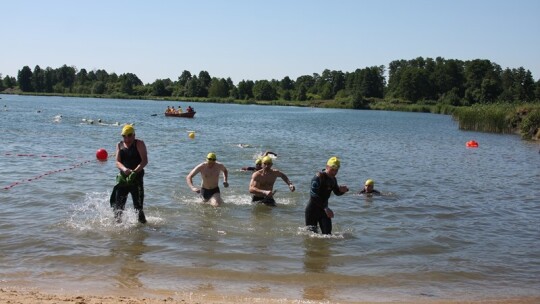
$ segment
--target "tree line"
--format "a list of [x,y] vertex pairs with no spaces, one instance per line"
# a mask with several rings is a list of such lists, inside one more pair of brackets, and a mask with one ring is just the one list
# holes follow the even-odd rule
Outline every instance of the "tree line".
[[523,68],[503,69],[497,64],[487,60],[479,59],[467,61],[437,57],[436,59],[419,57],[411,60],[397,60],[390,62],[388,69],[388,83],[385,76],[386,66],[375,66],[357,69],[353,72],[345,72],[325,69],[321,74],[303,75],[294,80],[287,76],[280,80],[242,80],[236,84],[229,78],[211,77],[207,71],[201,71],[196,75],[185,69],[176,80],[166,79],[157,79],[152,83],[144,84],[134,73],[115,74],[101,69],[89,71],[66,65],[55,69],[49,67],[42,69],[38,64],[32,69],[26,65],[19,71],[16,79],[10,76],[0,77],[0,91],[17,88],[22,92],[37,93],[121,96],[190,98],[194,97],[213,98],[229,98],[239,100],[259,100],[266,101],[281,100],[302,102],[308,100],[334,100],[352,101],[354,109],[368,106],[369,99],[383,99],[395,102],[418,103],[440,103],[452,105],[471,105],[476,103],[517,102],[540,102],[540,80],[535,82],[530,71]]

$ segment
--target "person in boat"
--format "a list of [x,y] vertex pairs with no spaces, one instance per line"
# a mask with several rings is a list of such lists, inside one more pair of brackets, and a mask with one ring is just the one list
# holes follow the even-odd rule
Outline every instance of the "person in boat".
[[364,194],[371,195],[375,194],[378,195],[382,194],[378,190],[374,189],[374,181],[371,179],[369,179],[365,181],[364,188],[357,194]]
[[166,108],[165,113],[170,113],[171,111],[171,110],[170,106],[167,106],[167,110]]
[[255,162],[255,167],[242,167],[241,170],[244,171],[257,171],[262,169],[262,158],[271,154],[277,157],[277,154],[273,152],[269,151],[266,151],[263,155],[257,158]]
[[336,157],[331,157],[327,162],[325,170],[318,173],[311,179],[310,198],[305,210],[305,219],[306,225],[310,231],[317,233],[318,231],[318,226],[320,226],[322,234],[331,234],[332,228],[332,219],[334,215],[333,211],[328,206],[328,201],[332,191],[336,196],[340,196],[349,191],[348,187],[344,185],[338,185],[336,177],[340,167],[340,160]]
[[145,167],[148,163],[147,150],[144,141],[135,138],[135,128],[128,124],[123,127],[121,133],[123,140],[118,143],[116,149],[116,166],[120,171],[117,177],[117,184],[114,188],[111,197],[111,206],[114,212],[114,216],[117,222],[121,222],[122,214],[127,200],[128,194],[131,194],[135,210],[138,212],[138,221],[141,223],[146,223],[146,218],[143,210],[144,192],[143,180]]
[[264,204],[268,206],[277,206],[273,196],[275,193],[273,187],[276,180],[279,177],[287,184],[291,192],[295,192],[295,187],[286,175],[281,171],[271,168],[273,164],[272,158],[269,156],[262,157],[262,169],[255,172],[252,175],[249,188],[249,192],[253,194],[252,201]]
[[180,114],[183,112],[182,108],[180,107],[182,106],[178,106],[177,113]]
[[194,109],[190,106],[188,106],[186,110],[188,110],[186,111],[190,113],[194,111]]
[[[228,181],[228,172],[225,166],[221,163],[217,161],[217,157],[215,153],[208,153],[206,161],[198,165],[185,177],[188,185],[192,191],[200,194],[204,202],[208,202],[213,206],[219,206],[223,204],[223,201],[220,195],[219,180],[220,172],[223,172],[223,185],[226,189],[229,186]],[[193,177],[199,173],[201,174],[202,182],[201,188],[198,188],[193,185]]]

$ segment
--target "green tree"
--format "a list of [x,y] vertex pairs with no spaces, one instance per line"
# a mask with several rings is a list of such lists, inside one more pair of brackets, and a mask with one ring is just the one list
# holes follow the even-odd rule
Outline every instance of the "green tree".
[[66,89],[70,90],[73,85],[75,81],[76,75],[76,69],[73,67],[68,67],[68,66],[64,64],[57,72],[58,81],[61,82],[61,86]]
[[286,76],[281,80],[280,85],[281,89],[286,90],[293,90],[294,88],[294,82],[288,77],[290,76]]
[[104,82],[102,81],[97,81],[93,83],[91,93],[94,94],[105,94],[106,90],[106,86]]
[[2,75],[0,72],[0,92],[4,91],[5,89],[5,87],[3,81]]
[[224,79],[217,78],[213,77],[211,81],[208,94],[208,97],[216,97],[221,98],[228,97],[229,95],[229,86],[226,80]]
[[353,95],[353,108],[356,109],[364,109],[368,108],[368,100],[364,98],[359,91],[356,91]]
[[304,84],[297,86],[296,98],[295,99],[299,101],[306,101],[307,99],[307,92],[308,90],[306,85]]
[[17,81],[16,81],[15,77],[12,77],[8,75],[7,74],[4,78],[3,83],[5,88],[13,88],[17,85]]
[[196,76],[194,76],[186,82],[184,94],[185,97],[196,97],[201,95],[199,91],[200,91],[198,77]]
[[40,65],[36,65],[33,72],[32,83],[33,88],[35,92],[44,92],[45,90],[45,74],[43,70],[38,66]]
[[256,81],[253,87],[253,94],[255,99],[260,100],[275,100],[277,95],[275,88],[272,86],[268,80],[258,80],[260,81]]
[[[316,79],[314,76],[306,75],[302,75],[297,78],[295,82],[295,86],[297,91],[297,96],[300,96],[300,97],[295,98],[300,101],[304,101],[307,100],[307,92],[310,92],[315,87]],[[302,95],[306,95],[306,97],[301,96]],[[298,99],[300,98],[305,98],[303,99]],[[315,75],[318,77],[318,75],[314,74]]]
[[27,66],[24,66],[18,73],[18,75],[17,80],[19,84],[19,88],[24,92],[29,92],[33,91],[32,84],[32,73],[31,69]]
[[208,91],[212,78],[211,80],[210,74],[206,71],[201,71],[198,76],[198,82],[199,82],[198,86],[199,88],[198,97],[208,97]]
[[120,87],[120,92],[129,95],[133,95],[133,89],[134,87],[139,85],[143,85],[142,81],[134,74],[132,73],[124,73],[126,74],[121,74],[118,78],[119,81],[121,86]]
[[[98,71],[95,71],[96,80],[101,81],[104,83],[107,83],[109,80],[110,75],[104,70],[100,69],[96,70]],[[114,81],[116,80],[111,80]]]
[[502,72],[499,65],[491,63],[491,61],[487,60],[476,59],[471,61],[465,62],[464,77],[465,75],[465,98],[468,104],[472,104],[480,102],[493,102],[502,91],[502,83],[500,79]]
[[192,78],[192,76],[190,72],[186,70],[184,70],[180,76],[178,78],[178,82],[181,86],[185,86],[188,81]]
[[54,91],[54,86],[58,81],[57,75],[57,71],[52,69],[51,67],[47,67],[44,71],[44,75],[45,83],[44,82],[45,88],[45,92],[49,93],[53,93]]
[[540,102],[540,80],[538,80],[535,84],[535,100],[536,102]]
[[244,81],[246,80],[243,80],[238,83],[238,98],[244,100],[249,99],[254,97],[253,94],[253,90],[254,82],[250,80]]
[[154,81],[154,82],[152,85],[152,95],[155,96],[170,96],[170,92],[167,91],[164,80],[158,79]]
[[83,68],[76,74],[76,83],[80,85],[84,85],[89,81],[88,74],[87,70]]

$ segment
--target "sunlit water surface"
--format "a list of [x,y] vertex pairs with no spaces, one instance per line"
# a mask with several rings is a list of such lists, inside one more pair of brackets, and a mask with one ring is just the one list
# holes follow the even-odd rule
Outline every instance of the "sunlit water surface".
[[[451,117],[431,114],[196,103],[195,119],[165,118],[161,112],[171,103],[154,101],[33,97],[1,95],[0,154],[0,251],[0,285],[30,285],[47,289],[62,288],[98,293],[158,294],[169,295],[190,292],[229,292],[247,297],[273,297],[305,300],[340,301],[417,299],[461,299],[537,295],[540,278],[540,161],[539,146],[515,136],[460,131]],[[126,222],[116,225],[108,203],[116,172],[113,157],[105,162],[96,161],[96,149],[104,148],[113,156],[123,122],[135,123],[137,137],[145,141],[150,155],[145,177],[147,225],[138,224],[129,198]],[[332,155],[340,157],[343,165],[338,175],[338,183],[348,185],[351,191],[340,197],[331,196],[330,206],[335,212],[333,236],[325,237],[307,232],[304,226],[304,209],[308,200],[310,180]],[[230,188],[221,188],[226,205],[219,208],[203,205],[185,184],[185,175],[212,150],[228,168]],[[253,206],[247,189],[251,174],[238,169],[253,164],[257,156],[267,149],[278,154],[273,166],[287,174],[298,190],[292,194],[280,179],[276,183],[278,207]],[[365,179],[372,178],[384,196],[368,198],[356,195]],[[474,138],[481,147],[469,150],[464,144]],[[195,139],[188,138],[189,132],[195,132]]]

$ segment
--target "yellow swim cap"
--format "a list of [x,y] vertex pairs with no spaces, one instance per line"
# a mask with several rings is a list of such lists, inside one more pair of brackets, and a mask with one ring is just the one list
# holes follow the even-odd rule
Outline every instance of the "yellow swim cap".
[[262,163],[262,158],[257,158],[257,160],[255,162],[256,165],[261,165]]
[[270,156],[266,156],[262,158],[262,163],[265,164],[263,163],[271,164],[273,163],[272,158]]
[[374,185],[374,181],[371,179],[367,179],[369,180],[366,180],[365,184],[366,186],[370,185]]
[[207,160],[211,160],[213,161],[217,160],[216,154],[214,153],[208,153],[207,158]]
[[128,124],[126,124],[123,128],[121,134],[122,136],[126,135],[130,135],[134,133],[135,131],[135,130],[132,125]]
[[332,167],[334,169],[339,169],[340,167],[340,160],[336,157],[331,157],[327,162],[327,166]]

